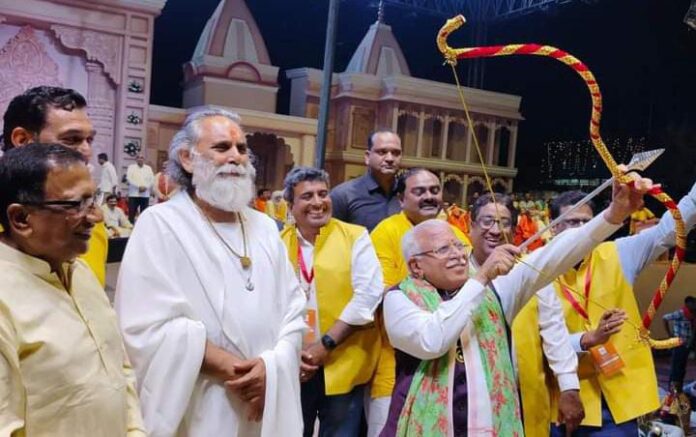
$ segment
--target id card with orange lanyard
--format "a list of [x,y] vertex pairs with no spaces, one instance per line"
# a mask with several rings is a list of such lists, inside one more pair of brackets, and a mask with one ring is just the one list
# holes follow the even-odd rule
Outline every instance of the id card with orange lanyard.
[[[618,353],[615,347],[608,339],[604,344],[593,346],[589,350],[593,360],[596,370],[605,376],[609,377],[617,373],[620,369],[624,367],[624,363]],[[591,329],[591,324],[588,311],[589,300],[592,280],[592,267],[590,262],[585,276],[584,293],[584,306],[580,304],[568,286],[559,280],[562,290],[564,296],[579,316],[583,317],[587,330]]]
[[[297,256],[299,269],[301,277],[300,279],[300,283],[304,282],[307,286],[304,290],[309,303],[311,300],[311,288],[314,278],[314,267],[308,272],[304,258],[302,254],[301,247],[298,240],[298,251]],[[313,344],[317,339],[317,309],[309,307],[305,315],[305,323],[310,327],[305,334],[303,341],[304,344]]]

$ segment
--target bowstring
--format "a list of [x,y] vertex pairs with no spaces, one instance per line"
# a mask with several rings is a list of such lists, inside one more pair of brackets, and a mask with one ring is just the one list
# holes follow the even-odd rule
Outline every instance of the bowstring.
[[[499,227],[502,226],[498,203],[492,185],[492,181],[489,175],[474,126],[472,120],[470,113],[458,75],[454,62],[446,61],[450,66],[452,70],[461,104],[464,111],[469,128],[471,132],[474,145],[481,164],[481,168],[483,173],[487,188],[491,194],[495,210],[496,219]],[[564,284],[566,289],[577,296],[581,297],[585,300],[587,304],[592,304],[606,312],[611,309],[590,298],[585,298],[584,295],[568,284]],[[526,262],[519,256],[516,261],[528,267],[536,272],[543,277],[549,276],[545,272]],[[631,320],[627,318],[624,322],[633,328],[638,334],[639,338],[641,338],[642,327],[640,327]],[[501,232],[507,245],[511,243],[506,232]],[[564,286],[559,278],[556,278],[551,281],[557,283],[560,287]]]
[[[502,228],[501,218],[497,201],[492,185],[491,179],[488,173],[484,158],[480,146],[478,139],[463,92],[463,88],[460,83],[458,75],[454,63],[448,62],[452,69],[453,75],[455,80],[456,86],[472,137],[474,145],[480,161],[482,170],[487,187],[491,195],[495,209],[495,213],[498,226]],[[511,244],[506,233],[502,232],[506,244]]]

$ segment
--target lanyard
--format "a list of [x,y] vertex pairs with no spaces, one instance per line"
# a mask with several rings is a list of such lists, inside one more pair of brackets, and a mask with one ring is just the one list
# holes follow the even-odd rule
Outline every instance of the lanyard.
[[589,302],[589,298],[591,286],[592,278],[592,271],[591,260],[588,264],[587,271],[585,277],[584,295],[585,295],[584,307],[579,303],[573,294],[567,286],[561,282],[561,287],[565,297],[579,315],[589,322],[589,316],[587,310]]
[[306,265],[303,258],[300,245],[298,240],[298,252],[297,256],[298,260],[298,263],[302,276],[308,285],[312,284],[314,277],[314,267],[312,267],[311,272],[307,273]]

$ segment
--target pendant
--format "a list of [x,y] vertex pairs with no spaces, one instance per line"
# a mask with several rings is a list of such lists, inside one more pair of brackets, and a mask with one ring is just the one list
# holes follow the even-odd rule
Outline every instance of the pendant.
[[248,269],[252,265],[251,258],[247,256],[241,256],[240,259],[241,264],[244,269]]
[[247,281],[245,288],[250,292],[254,290],[254,286],[250,278]]

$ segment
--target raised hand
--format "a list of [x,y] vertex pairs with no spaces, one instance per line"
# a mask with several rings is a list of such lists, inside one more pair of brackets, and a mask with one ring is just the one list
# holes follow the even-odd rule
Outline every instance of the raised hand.
[[520,249],[513,245],[509,244],[505,244],[495,248],[494,250],[481,267],[476,274],[474,278],[475,279],[485,285],[485,284],[499,276],[507,274],[514,266],[516,258],[520,255]]
[[[612,201],[606,213],[605,217],[610,223],[619,224],[629,217],[631,213],[642,208],[644,204],[643,198],[645,194],[653,188],[653,183],[651,179],[642,177],[635,173],[628,173],[627,175],[633,181],[629,184],[623,184],[614,180],[612,191]],[[620,164],[619,168],[622,172],[626,172],[626,167]]]

